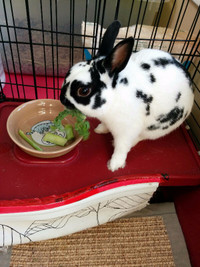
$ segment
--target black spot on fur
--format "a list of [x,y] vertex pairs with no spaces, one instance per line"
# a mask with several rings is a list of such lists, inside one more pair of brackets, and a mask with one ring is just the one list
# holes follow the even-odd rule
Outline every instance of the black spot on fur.
[[100,60],[96,62],[96,66],[98,71],[102,74],[104,74],[106,71],[103,65],[103,60]]
[[156,66],[162,66],[164,68],[169,64],[173,64],[173,60],[172,59],[164,58],[159,58],[155,60],[153,60],[153,61]]
[[148,127],[146,128],[151,131],[154,130],[160,129],[160,126],[158,125],[151,125]]
[[60,99],[61,103],[65,106],[70,109],[74,109],[76,107],[67,99],[66,98],[66,92],[68,88],[69,84],[69,82],[66,84],[64,84],[61,90]]
[[183,72],[185,76],[188,80],[189,84],[192,90],[192,81],[189,73],[181,63],[174,58],[172,57],[171,59],[165,58],[159,58],[155,60],[153,60],[154,64],[159,67],[160,66],[164,68],[168,65],[170,64],[174,64],[177,68],[180,68]]
[[169,126],[165,126],[161,129],[165,130],[169,128]]
[[126,85],[128,85],[128,79],[126,78],[122,78],[120,81],[120,83],[122,83]]
[[181,119],[183,118],[184,108],[175,107],[175,108],[170,111],[169,113],[160,115],[157,120],[158,123],[156,123],[146,128],[151,131],[153,130],[156,130],[162,128],[162,130],[166,130],[167,129],[171,126],[173,125]]
[[101,93],[103,88],[107,88],[105,84],[105,83],[100,80],[100,75],[97,69],[96,68],[95,64],[94,63],[93,68],[90,69],[91,77],[93,85],[92,86],[92,90],[97,92],[96,93],[95,102],[93,106],[94,109],[101,107],[102,105],[106,103],[106,100],[101,98]]
[[85,67],[87,63],[83,62],[82,62],[78,64],[80,65],[78,66],[82,66]]
[[115,88],[119,77],[118,73],[115,73],[113,77],[112,83],[112,87]]
[[158,117],[157,122],[158,120],[161,124],[168,123],[170,124],[168,125],[173,125],[181,119],[183,118],[184,108],[174,107],[176,108],[172,109],[169,113],[163,115],[163,114]]
[[100,107],[107,102],[106,101],[106,100],[101,98],[100,94],[97,94],[95,97],[95,101],[93,107],[93,109],[96,109]]
[[149,70],[150,69],[150,65],[146,63],[142,63],[141,66],[144,70]]
[[150,106],[151,105],[147,104],[146,109],[146,115],[150,115]]
[[175,66],[177,67],[181,69],[182,69],[182,70],[184,73],[189,82],[189,84],[192,90],[192,82],[190,74],[183,65],[184,64],[182,64],[174,58],[173,59],[173,64],[177,65]]
[[176,100],[176,102],[178,102],[181,96],[181,95],[180,91],[177,95]]
[[137,90],[136,93],[136,97],[143,100],[143,101],[146,105],[146,115],[150,115],[150,104],[152,103],[153,99],[153,97],[151,95],[149,96],[141,91]]
[[136,96],[139,98],[141,98],[144,102],[145,103],[151,103],[153,99],[153,97],[151,96],[149,96],[141,91],[137,90],[136,92]]
[[156,81],[155,77],[151,72],[150,77],[150,79],[151,83],[157,82]]
[[91,75],[92,82],[96,82],[95,83],[100,81],[100,75],[96,67],[96,66],[95,62],[94,62],[90,69],[89,70],[89,71]]

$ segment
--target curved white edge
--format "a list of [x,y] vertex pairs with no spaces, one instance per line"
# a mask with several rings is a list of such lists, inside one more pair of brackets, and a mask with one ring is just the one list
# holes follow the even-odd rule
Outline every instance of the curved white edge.
[[58,207],[45,210],[7,214],[0,214],[0,246],[5,246],[19,244],[34,241],[39,241],[64,236],[70,234],[114,220],[141,209],[148,205],[150,199],[160,183],[154,182],[156,183],[145,183],[122,186],[120,187],[101,192],[77,202]]

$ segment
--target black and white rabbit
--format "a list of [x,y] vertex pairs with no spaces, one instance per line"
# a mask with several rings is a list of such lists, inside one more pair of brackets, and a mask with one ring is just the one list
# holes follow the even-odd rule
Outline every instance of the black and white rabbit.
[[156,139],[169,133],[180,125],[190,113],[192,108],[194,97],[190,77],[182,65],[168,53],[159,50],[151,49],[145,49],[136,53],[132,53],[133,46],[134,42],[133,38],[127,38],[120,42],[113,48],[120,26],[119,21],[114,21],[108,28],[104,35],[103,39],[98,52],[94,59],[84,62],[77,63],[68,71],[61,90],[60,101],[68,108],[76,108],[89,117],[98,118],[101,122],[94,131],[98,134],[110,132],[113,136],[114,152],[108,164],[108,168],[112,171],[125,167],[127,152],[140,141],[146,139]]

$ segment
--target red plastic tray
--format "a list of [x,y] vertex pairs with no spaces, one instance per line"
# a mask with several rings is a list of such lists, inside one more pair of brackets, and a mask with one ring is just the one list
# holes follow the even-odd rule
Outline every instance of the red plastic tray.
[[59,158],[51,159],[43,159],[35,158],[26,154],[17,147],[8,136],[6,129],[6,122],[9,115],[14,108],[21,103],[13,102],[5,102],[0,104],[0,174],[0,207],[8,204],[7,200],[11,205],[23,199],[29,199],[29,204],[38,202],[47,197],[49,202],[53,198],[55,202],[59,200],[58,196],[77,197],[80,192],[89,192],[93,189],[111,185],[117,181],[123,184],[127,184],[130,179],[134,177],[143,178],[151,181],[151,178],[161,177],[160,186],[177,186],[200,185],[200,159],[190,138],[184,127],[182,127],[161,139],[142,141],[129,152],[126,167],[113,173],[107,169],[107,162],[110,158],[113,151],[112,143],[112,137],[110,134],[102,135],[95,134],[93,130],[98,124],[97,120],[91,119],[91,134],[89,140],[80,143],[75,150]]

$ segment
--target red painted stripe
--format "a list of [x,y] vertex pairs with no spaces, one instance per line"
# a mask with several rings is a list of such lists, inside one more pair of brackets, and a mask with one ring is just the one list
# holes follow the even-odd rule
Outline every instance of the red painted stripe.
[[112,189],[134,184],[153,183],[155,182],[160,183],[161,175],[157,174],[158,175],[149,175],[144,176],[140,175],[134,176],[134,175],[118,177],[114,179],[104,181],[95,185],[72,192],[60,195],[54,195],[46,197],[39,199],[40,198],[28,199],[24,199],[20,200],[18,199],[6,201],[0,201],[0,214],[7,213],[13,213],[26,212],[37,211],[55,208],[74,203],[92,196]]

